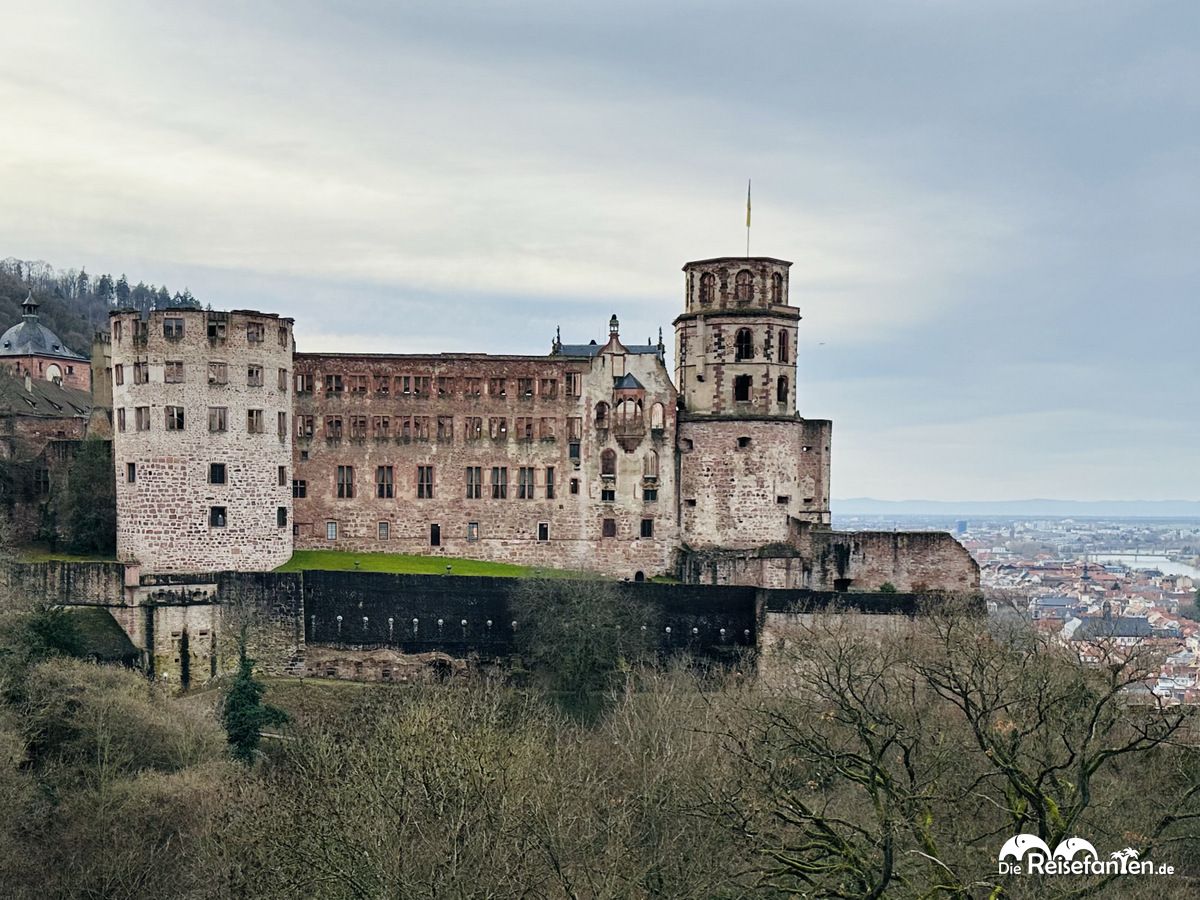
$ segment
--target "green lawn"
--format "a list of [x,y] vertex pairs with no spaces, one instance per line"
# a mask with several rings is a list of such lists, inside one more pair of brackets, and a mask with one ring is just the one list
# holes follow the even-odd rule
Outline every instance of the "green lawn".
[[327,550],[306,550],[295,552],[292,558],[275,571],[290,572],[310,570],[379,572],[405,574],[447,574],[447,566],[451,567],[450,574],[469,576],[532,577],[538,576],[561,577],[570,574],[561,570],[547,569],[450,557],[373,553],[357,553]]

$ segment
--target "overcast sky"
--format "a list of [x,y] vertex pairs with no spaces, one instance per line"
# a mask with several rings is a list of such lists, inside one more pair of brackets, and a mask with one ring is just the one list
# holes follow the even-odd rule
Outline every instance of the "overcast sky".
[[547,352],[556,324],[569,342],[601,337],[613,311],[628,342],[667,332],[682,303],[683,262],[744,252],[744,183],[754,177],[753,252],[792,260],[791,299],[801,310],[799,402],[803,416],[834,419],[834,497],[1199,499],[1200,382],[1200,4],[1193,2],[949,2],[571,2],[103,3],[0,0],[0,253],[184,287],[217,308],[251,307],[293,316],[301,350]]

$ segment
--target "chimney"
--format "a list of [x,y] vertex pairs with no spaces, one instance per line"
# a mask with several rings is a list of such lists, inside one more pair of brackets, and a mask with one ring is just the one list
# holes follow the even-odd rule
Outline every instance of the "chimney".
[[30,372],[26,370],[24,379],[25,387],[26,392],[32,394],[32,380]]

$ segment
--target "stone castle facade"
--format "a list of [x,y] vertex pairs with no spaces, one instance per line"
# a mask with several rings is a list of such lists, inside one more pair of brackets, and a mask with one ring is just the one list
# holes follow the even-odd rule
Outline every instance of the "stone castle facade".
[[876,589],[889,580],[899,590],[977,588],[978,568],[951,536],[831,532],[829,495],[831,422],[799,416],[796,354],[799,310],[788,302],[788,261],[732,256],[686,264],[684,310],[677,320],[673,381],[664,344],[623,343],[615,315],[604,343],[566,344],[556,339],[548,356],[338,354],[294,353],[290,319],[251,311],[156,310],[146,322],[130,311],[111,316],[111,355],[98,379],[112,383],[119,559],[150,573],[272,569],[298,549],[321,548],[442,555],[594,571],[636,580],[669,573],[691,581],[814,589]]

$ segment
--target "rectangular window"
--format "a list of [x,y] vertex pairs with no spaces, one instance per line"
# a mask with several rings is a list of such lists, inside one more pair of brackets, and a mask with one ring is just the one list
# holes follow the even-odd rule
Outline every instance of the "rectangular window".
[[478,377],[467,377],[464,382],[464,396],[477,398],[482,395],[482,379]]
[[118,319],[113,322],[112,334],[113,338],[116,342],[120,342],[122,339],[122,322]]
[[517,378],[518,392],[518,396],[526,398],[531,398],[534,394],[534,378]]
[[314,417],[310,415],[302,415],[296,417],[296,434],[298,438],[312,438],[314,431]]
[[374,381],[374,392],[378,395],[384,396],[390,394],[390,384],[391,380],[390,376],[385,375],[381,376],[375,376]]
[[478,466],[466,467],[466,499],[480,499],[482,490],[482,469]]
[[136,464],[132,462],[126,464],[126,479],[128,483],[136,483]]
[[113,368],[114,385],[121,386],[124,384],[124,368],[123,364],[115,364]]
[[336,521],[326,521],[326,539],[329,541],[336,541],[338,536],[338,526]]
[[601,491],[601,498],[602,502],[615,502],[615,489],[611,487],[603,487]]
[[277,390],[282,393],[286,393],[287,391],[289,378],[288,377],[288,369],[277,369]]
[[324,424],[324,433],[327,440],[340,441],[342,437],[343,427],[342,416],[326,416]]
[[184,365],[182,361],[166,361],[164,364],[164,383],[184,383]]
[[434,468],[431,466],[418,466],[417,483],[417,497],[420,499],[431,499],[434,495]]
[[135,407],[136,427],[136,431],[150,431],[150,407]]
[[368,390],[368,376],[365,374],[351,374],[348,379],[349,385],[349,392],[357,394],[366,394]]
[[549,399],[557,399],[558,384],[557,379],[549,378],[541,378],[539,385],[539,394],[542,398]]
[[288,346],[288,327],[280,325],[277,330],[277,341],[279,346],[285,348]]
[[548,500],[555,498],[555,467],[547,467],[545,473],[545,495]]
[[307,480],[292,480],[292,494],[294,498],[306,498],[307,494]]
[[479,522],[469,522],[467,526],[466,539],[469,542],[475,542],[479,540]]
[[340,499],[350,499],[354,497],[354,470],[352,466],[337,466],[336,477],[336,496]]
[[148,364],[144,362],[135,362],[133,366],[133,384],[148,384]]
[[343,379],[340,374],[324,374],[324,389],[326,393],[341,393],[344,389]]
[[572,372],[565,375],[565,386],[566,396],[570,398],[577,398],[581,396],[582,392],[582,374],[577,372]]
[[569,493],[572,495],[578,495],[580,488],[580,482],[578,478],[572,478],[569,482]]
[[377,439],[387,439],[391,433],[391,418],[388,416],[374,416],[372,419],[372,434]]
[[517,417],[515,420],[515,428],[516,440],[522,442],[531,442],[534,438],[534,419],[531,417]]
[[277,466],[277,485],[284,488],[288,482],[286,466]]
[[658,490],[655,488],[645,488],[643,491],[643,498],[644,502],[656,502],[658,498]]
[[539,522],[537,526],[537,538],[538,542],[549,542],[549,523],[545,522]]
[[616,536],[617,531],[616,524],[616,520],[612,518],[606,518],[602,520],[602,536],[605,538],[612,538]]
[[283,411],[279,411],[277,414],[277,434],[280,439],[286,438],[287,434],[287,422],[286,418],[287,414]]
[[277,527],[283,528],[287,526],[288,522],[287,507],[277,507]]
[[367,437],[368,419],[366,416],[357,415],[349,417],[349,437],[353,440],[363,440]]
[[382,521],[377,523],[377,539],[380,541],[388,541],[390,537],[390,523],[386,521]]
[[260,409],[251,409],[247,411],[247,433],[258,434],[264,432],[264,426],[263,411]]
[[577,468],[581,458],[581,444],[577,441],[569,443],[568,447],[569,451],[569,459],[575,462]]
[[446,376],[439,376],[437,379],[437,391],[439,397],[445,397],[453,395],[455,388],[455,378]]
[[208,481],[210,484],[223,485],[227,483],[227,477],[226,464],[222,463],[209,463],[209,476]]
[[208,412],[209,432],[223,432],[227,431],[227,408],[223,407],[209,407]]
[[405,375],[400,376],[396,376],[397,388],[397,392],[403,395],[407,395],[411,394],[411,376]]
[[556,424],[557,420],[551,417],[541,417],[539,423],[539,438],[543,441],[552,441],[556,440]]
[[430,525],[430,546],[435,547],[439,547],[441,543],[440,536],[440,524],[434,523]]
[[489,435],[492,440],[507,440],[507,419],[504,417],[491,417],[489,420]]
[[117,409],[117,430],[120,432],[125,432],[126,428],[126,410],[122,408]]
[[412,438],[412,417],[408,416],[399,417],[398,426],[397,437],[404,442],[410,442]]
[[431,376],[415,376],[413,379],[413,392],[414,396],[427,396],[430,394]]
[[260,365],[247,365],[247,387],[262,387],[264,383],[263,376],[263,367]]
[[313,392],[314,386],[314,379],[312,373],[301,373],[297,372],[295,376],[295,389],[297,394],[308,394]]
[[518,472],[517,499],[534,499],[535,469],[531,467],[519,467]]
[[422,441],[426,442],[430,440],[431,432],[431,418],[427,416],[413,416],[413,439],[417,441]]
[[378,466],[376,473],[376,486],[378,499],[390,499],[394,498],[394,471],[392,466]]
[[581,441],[582,437],[582,417],[572,417],[567,419],[567,436],[570,441]]
[[642,538],[652,538],[654,534],[654,520],[651,518],[645,518],[641,520],[641,529],[640,533]]
[[210,340],[224,340],[226,336],[226,321],[209,317],[207,324],[207,335]]
[[227,524],[227,509],[223,506],[211,506],[209,514],[209,528],[224,528]]
[[506,379],[502,378],[489,378],[488,391],[489,396],[498,397],[507,397],[507,390]]
[[252,322],[247,324],[246,329],[248,343],[263,343],[265,336],[265,329],[263,323]]
[[507,499],[507,467],[492,467],[492,499]]
[[480,440],[482,436],[483,421],[481,417],[468,417],[465,421],[464,439],[468,441]]
[[437,442],[450,443],[453,441],[453,417],[449,416],[437,416]]
[[210,361],[208,364],[208,383],[211,385],[226,385],[228,381],[227,363]]
[[181,339],[184,335],[184,319],[179,317],[167,317],[163,319],[163,337],[170,340],[176,340]]

